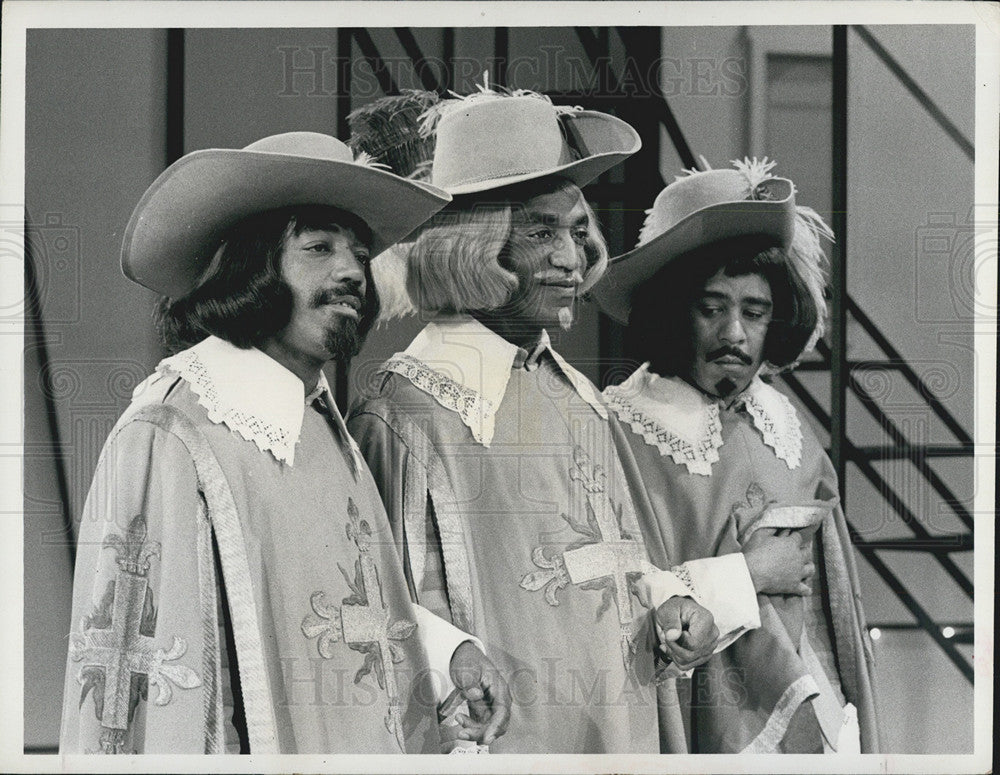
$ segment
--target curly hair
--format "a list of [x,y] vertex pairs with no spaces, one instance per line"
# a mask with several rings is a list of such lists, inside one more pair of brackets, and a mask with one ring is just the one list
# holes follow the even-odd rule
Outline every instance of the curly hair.
[[[281,256],[288,239],[305,231],[350,228],[358,239],[367,245],[371,245],[371,231],[363,221],[351,213],[327,206],[314,205],[283,208],[253,215],[240,222],[227,232],[195,289],[180,298],[161,297],[154,314],[156,325],[166,350],[171,353],[187,348],[213,335],[244,349],[260,345],[283,329],[290,323],[293,306],[292,291],[281,275]],[[365,274],[367,283],[366,314],[359,324],[359,337],[363,340],[378,314],[379,303],[369,264],[365,264]]]
[[738,237],[701,246],[669,262],[635,293],[625,343],[627,353],[640,361],[649,361],[651,370],[662,376],[680,376],[690,368],[694,355],[691,308],[707,281],[720,270],[730,277],[758,274],[768,282],[772,295],[772,317],[765,339],[763,356],[765,363],[778,370],[794,363],[806,346],[817,324],[819,312],[806,284],[791,265],[784,250],[765,237]]
[[587,266],[579,293],[586,293],[603,275],[608,265],[608,250],[595,214],[578,187],[566,179],[551,177],[507,187],[503,191],[457,197],[424,228],[408,251],[407,292],[420,311],[445,313],[482,312],[500,309],[512,299],[518,287],[517,275],[505,267],[505,254],[508,247],[514,210],[535,197],[563,191],[576,191],[587,215],[589,236],[584,246]]

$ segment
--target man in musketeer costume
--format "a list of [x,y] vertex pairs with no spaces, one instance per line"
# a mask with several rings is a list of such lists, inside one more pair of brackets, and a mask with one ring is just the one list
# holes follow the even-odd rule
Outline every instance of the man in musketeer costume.
[[[756,623],[712,616],[669,571],[659,571],[650,563],[614,439],[621,432],[593,384],[552,349],[546,329],[572,326],[577,301],[604,273],[608,250],[580,188],[639,149],[639,138],[628,124],[603,113],[558,107],[536,92],[499,93],[487,87],[470,97],[440,100],[424,94],[423,136],[433,138],[429,180],[452,194],[455,200],[396,255],[397,269],[378,271],[396,285],[391,298],[410,300],[428,323],[408,348],[382,364],[369,381],[371,395],[352,410],[348,422],[379,484],[399,544],[414,599],[482,640],[512,689],[511,732],[494,747],[499,752],[658,752],[654,656],[661,647],[674,670],[691,667]],[[378,119],[379,106],[355,116],[356,139],[376,145],[383,127],[393,153],[410,143],[401,116],[406,97],[388,100],[389,119]],[[720,560],[713,558],[696,567],[706,573]]]
[[628,326],[633,350],[645,363],[620,386],[608,388],[604,396],[629,432],[628,437],[641,476],[629,480],[634,492],[650,501],[656,518],[644,526],[654,562],[665,565],[744,550],[758,596],[761,625],[694,672],[685,726],[694,752],[873,752],[878,744],[872,688],[872,655],[860,602],[853,549],[838,498],[837,476],[824,450],[788,398],[771,385],[771,376],[794,365],[822,336],[825,312],[822,238],[833,236],[816,212],[796,205],[793,183],[769,174],[774,163],[734,162],[735,168],[691,173],[666,187],[655,200],[634,250],[614,260],[595,297],[607,313]]
[[378,490],[332,399],[321,366],[355,355],[379,307],[368,261],[448,203],[445,192],[377,169],[332,136],[296,131],[265,138],[241,150],[215,149],[190,153],[168,168],[146,191],[125,232],[121,267],[129,278],[164,295],[159,320],[168,347],[176,349],[139,388],[105,444],[80,525],[61,742],[62,753],[362,753],[441,752],[437,702],[454,690],[474,711],[454,736],[489,743],[505,726],[510,698],[499,676],[469,636],[411,603]]

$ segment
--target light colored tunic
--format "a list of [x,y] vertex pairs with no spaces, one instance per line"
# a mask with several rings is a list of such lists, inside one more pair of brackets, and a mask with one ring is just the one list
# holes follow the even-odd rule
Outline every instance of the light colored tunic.
[[875,751],[878,745],[872,694],[872,655],[861,606],[853,552],[837,495],[835,470],[814,436],[801,423],[790,400],[758,378],[726,409],[678,378],[660,378],[643,366],[622,385],[606,389],[605,397],[625,428],[638,473],[629,477],[635,494],[651,503],[653,519],[642,524],[653,560],[668,567],[695,558],[737,552],[755,528],[786,527],[815,530],[813,549],[817,568],[811,596],[759,596],[761,628],[748,634],[693,673],[686,721],[693,752],[848,751],[857,744],[857,712],[863,751]]
[[[61,753],[220,753],[233,748],[231,709],[226,700],[229,662],[237,662],[245,736],[251,753],[441,752],[436,712],[442,686],[433,676],[421,635],[423,615],[412,606],[378,492],[323,383],[306,405],[302,381],[265,355],[212,338],[165,361],[142,386],[105,444],[82,518],[78,548],[61,742]],[[229,626],[220,628],[220,611],[228,612]],[[224,648],[228,628],[236,653]]]
[[443,317],[428,325],[405,352],[391,358],[373,380],[375,392],[352,410],[348,422],[382,491],[414,599],[486,642],[487,652],[509,682],[514,699],[509,733],[492,748],[499,752],[582,753],[658,751],[654,650],[648,618],[635,593],[635,581],[652,571],[612,436],[615,426],[593,385],[549,348],[547,338],[529,355],[471,318]]

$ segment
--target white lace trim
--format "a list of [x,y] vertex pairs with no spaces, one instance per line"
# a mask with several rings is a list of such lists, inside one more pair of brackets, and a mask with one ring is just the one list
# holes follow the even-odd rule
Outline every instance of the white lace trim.
[[196,350],[188,349],[162,361],[157,367],[157,372],[172,371],[188,382],[200,405],[206,409],[209,418],[212,422],[224,424],[243,438],[254,443],[263,452],[268,452],[280,461],[293,462],[296,438],[287,430],[226,404],[218,394],[209,369],[202,362]]
[[384,363],[381,370],[396,373],[407,379],[418,389],[434,398],[441,406],[458,414],[462,421],[471,431],[476,441],[488,447],[493,435],[496,408],[492,402],[473,389],[464,386],[413,357],[404,353],[399,353]]
[[656,447],[662,456],[670,456],[675,463],[686,466],[690,473],[711,476],[711,465],[719,460],[719,450],[723,443],[718,405],[712,403],[706,406],[707,419],[702,437],[693,443],[677,435],[632,405],[619,387],[608,387],[604,393],[608,403],[622,422],[628,424],[632,431],[641,436],[648,445]]
[[800,465],[803,439],[800,421],[794,406],[788,398],[776,389],[764,383],[757,383],[746,392],[744,401],[747,412],[751,417],[756,428],[761,432],[764,442],[773,449],[777,457],[785,462],[789,469],[795,469]]

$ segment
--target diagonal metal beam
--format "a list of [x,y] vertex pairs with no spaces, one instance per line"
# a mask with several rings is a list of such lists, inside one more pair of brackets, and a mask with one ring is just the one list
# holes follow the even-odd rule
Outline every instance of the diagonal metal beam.
[[[974,669],[955,646],[953,640],[944,637],[939,626],[913,596],[905,586],[878,555],[875,548],[867,544],[857,533],[848,520],[847,525],[852,542],[877,574],[915,618],[922,629],[926,631],[970,683],[974,681]],[[818,418],[826,414],[802,383],[795,379],[793,375],[787,374],[783,376],[791,389]]]
[[891,343],[870,318],[851,297],[848,297],[848,310],[862,327],[866,333],[896,366],[909,383],[928,404],[932,410],[960,442],[972,444],[973,439],[964,428],[933,394],[922,378],[911,368],[901,354]]
[[974,681],[974,671],[972,666],[956,647],[953,640],[944,637],[939,626],[909,592],[905,586],[881,559],[873,549],[860,545],[858,549],[873,568],[886,583],[892,591],[916,619],[919,624],[937,644],[958,669],[971,685]]
[[350,31],[353,38],[357,43],[362,55],[369,65],[378,81],[383,94],[390,95],[398,93],[398,89],[375,44],[367,29],[359,28],[354,28]]
[[52,384],[49,355],[46,343],[42,304],[39,291],[33,247],[33,229],[25,212],[24,221],[24,278],[26,298],[25,303],[26,329],[34,340],[38,355],[40,378],[42,382],[42,391],[57,488],[61,505],[61,514],[66,545],[69,556],[71,573],[75,565],[76,553],[75,532],[70,509],[70,495],[69,480],[58,421],[57,409],[54,398],[55,392]]
[[422,85],[425,90],[441,93],[444,89],[441,84],[431,71],[415,37],[410,29],[396,27],[394,31],[407,56],[411,59],[413,69],[420,79]]
[[[919,540],[928,546],[938,543],[938,539],[924,527],[917,516],[867,459],[857,452],[848,439],[844,439],[845,460],[849,458],[889,505],[893,508]],[[792,374],[783,374],[785,382],[806,406],[808,410],[827,426],[830,422],[829,414],[823,409],[800,381]],[[957,565],[945,554],[935,554],[935,559],[968,597],[973,597],[973,584]],[[865,542],[848,521],[848,527],[857,538],[859,551]]]
[[[898,447],[905,447],[910,443],[899,428],[878,405],[875,399],[853,374],[848,375],[848,386],[858,397],[863,407],[880,425],[882,429]],[[917,469],[934,490],[939,495],[947,502],[957,516],[970,530],[973,526],[973,519],[971,514],[941,477],[932,469],[926,457],[914,458],[913,462]],[[817,350],[826,357],[830,355],[830,350],[821,340],[817,345]],[[857,454],[852,456],[859,460],[864,456]]]
[[[655,98],[650,101],[654,114],[666,130],[685,168],[694,169],[700,168],[677,118],[665,96],[661,98]],[[636,43],[632,29],[619,27],[616,29],[627,50],[636,50]]]
[[909,74],[864,25],[852,25],[853,29],[869,48],[883,63],[921,105],[928,114],[959,148],[970,161],[974,161],[975,157],[974,145],[948,117],[929,95]]

